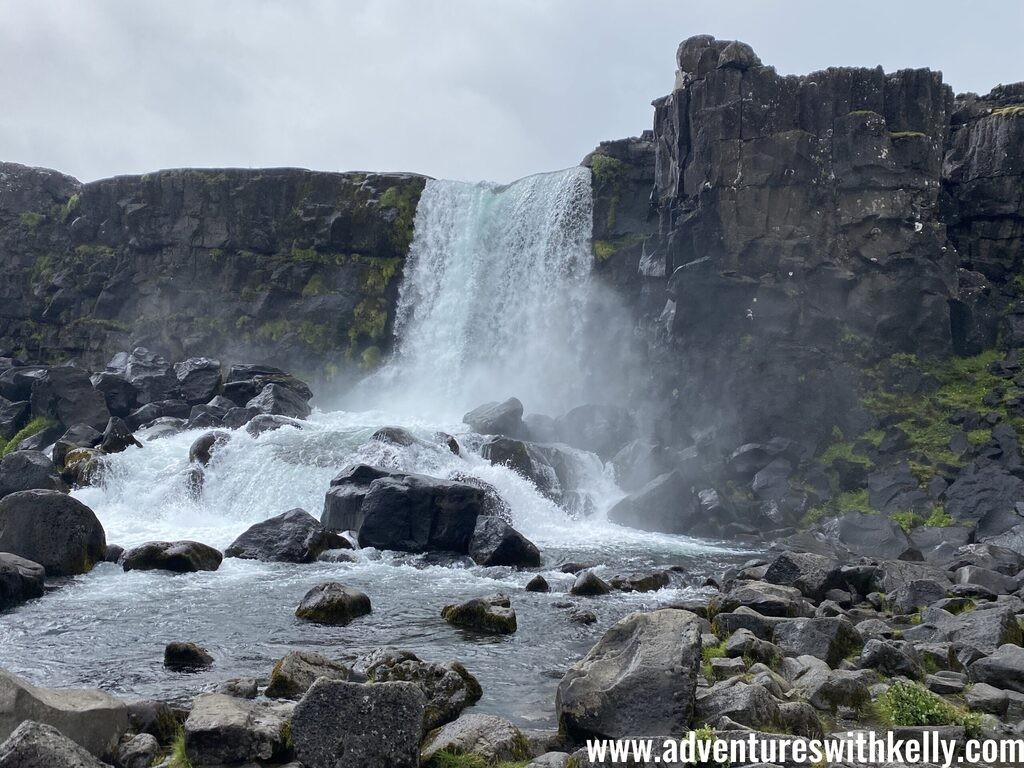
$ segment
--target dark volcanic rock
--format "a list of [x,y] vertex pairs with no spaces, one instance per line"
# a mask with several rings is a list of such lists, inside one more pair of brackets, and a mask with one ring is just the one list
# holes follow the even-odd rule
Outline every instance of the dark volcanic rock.
[[523,404],[514,397],[500,403],[494,402],[482,405],[464,415],[462,420],[475,431],[481,434],[491,434],[518,437],[523,431],[522,417],[523,413]]
[[[961,475],[945,492],[945,501],[946,511],[956,519],[966,521],[980,521],[990,513],[1013,508],[1015,503],[1024,501],[1024,481],[999,467],[989,466],[970,474]],[[992,535],[1002,531],[991,531]]]
[[0,744],[0,768],[110,768],[107,764],[101,762],[91,754],[73,741],[65,737],[55,727],[26,719],[14,731],[7,740]]
[[211,666],[214,661],[213,657],[204,649],[194,643],[188,642],[172,642],[165,647],[164,654],[164,666],[172,669],[185,671],[203,668]]
[[695,533],[694,528],[699,527],[698,519],[700,508],[691,484],[681,472],[674,471],[655,478],[637,491],[618,502],[608,513],[608,518],[613,522],[645,530],[670,533]]
[[95,564],[103,561],[106,553],[106,543],[104,530],[92,510],[77,500],[59,491],[45,490],[25,490],[0,498],[0,551],[15,554],[42,565],[49,576],[69,576],[89,572]]
[[185,573],[201,571],[216,571],[224,558],[218,550],[198,542],[190,541],[177,541],[175,542],[149,542],[126,551],[120,561],[124,571],[139,570],[163,570],[179,573]]
[[211,462],[217,449],[227,444],[231,438],[231,434],[223,431],[213,431],[205,434],[195,440],[189,450],[189,462],[205,467]]
[[30,419],[31,407],[29,401],[12,402],[0,396],[0,440],[8,441],[24,427]]
[[67,492],[67,486],[61,478],[53,462],[42,453],[37,451],[15,451],[0,459],[0,498],[19,491],[28,490],[49,490]]
[[96,390],[102,394],[111,415],[121,418],[125,418],[139,406],[138,398],[139,393],[136,387],[126,380],[121,374],[108,372],[100,372],[93,375],[90,380]]
[[308,651],[292,651],[277,662],[272,670],[269,683],[264,694],[270,698],[300,698],[318,678],[325,678],[331,680],[349,680],[351,673],[351,669],[320,654]]
[[225,550],[224,556],[275,562],[307,563],[315,561],[322,552],[329,549],[352,548],[347,540],[323,527],[314,517],[304,510],[296,508],[253,525],[242,534]]
[[826,523],[823,528],[827,535],[834,538],[853,553],[887,559],[921,559],[920,554],[913,548],[907,535],[898,525],[887,517],[880,515],[866,515],[858,513],[849,513]]
[[348,466],[332,479],[330,487],[325,497],[324,508],[321,517],[321,523],[330,530],[343,531],[349,530],[358,531],[363,522],[362,503],[371,485],[375,480],[400,474],[385,469],[363,464]]
[[220,390],[223,384],[220,361],[200,357],[187,359],[174,365],[173,370],[176,377],[181,398],[191,405],[195,405],[209,402]]
[[121,419],[116,417],[111,417],[103,433],[99,448],[103,452],[109,454],[121,452],[132,446],[141,448],[142,444],[134,437],[131,431]]
[[441,551],[467,553],[477,521],[486,504],[486,492],[480,488],[463,483],[447,481],[421,475],[407,475],[382,478],[372,483],[359,509],[363,519],[358,531],[359,546],[410,552]]
[[65,425],[85,424],[98,430],[103,430],[110,416],[104,397],[93,387],[88,373],[80,369],[68,366],[49,369],[32,383],[31,405],[33,416],[53,418]]
[[485,566],[503,566],[536,567],[541,563],[540,553],[536,546],[500,518],[493,516],[479,516],[472,537],[469,543],[468,554],[479,564]]
[[461,604],[446,605],[440,613],[443,619],[454,626],[485,634],[513,634],[517,628],[517,618],[508,596],[500,594],[474,599]]
[[558,685],[556,708],[561,728],[578,742],[588,738],[629,738],[628,734],[644,733],[652,737],[669,736],[689,727],[701,658],[701,638],[700,619],[687,611],[665,609],[647,613],[634,613],[614,624],[583,659],[572,667]]
[[19,604],[33,598],[41,597],[44,591],[45,571],[42,565],[18,556],[5,552],[0,552],[0,611]]
[[254,397],[245,404],[247,408],[253,408],[264,414],[293,418],[304,419],[310,415],[311,410],[306,399],[293,390],[276,383],[269,383]]
[[160,355],[142,347],[137,347],[128,356],[124,370],[124,378],[138,390],[138,402],[144,404],[179,398],[180,393],[179,383],[169,362]]
[[312,588],[303,598],[295,613],[298,618],[320,624],[337,625],[346,625],[355,619],[371,612],[371,605],[369,597],[361,592],[336,582],[327,582]]
[[595,453],[605,460],[610,459],[628,442],[636,437],[636,423],[627,409],[618,406],[604,405],[584,405],[576,408],[556,420],[556,430],[560,440],[568,445]]
[[418,685],[406,682],[387,682],[364,685],[340,681],[318,680],[296,706],[291,722],[291,735],[294,742],[295,755],[305,768],[336,768],[341,765],[360,766],[364,768],[418,768],[426,700]]

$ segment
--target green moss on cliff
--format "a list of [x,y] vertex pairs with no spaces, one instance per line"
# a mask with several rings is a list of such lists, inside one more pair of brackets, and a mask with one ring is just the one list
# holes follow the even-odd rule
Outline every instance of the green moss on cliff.
[[917,131],[899,131],[897,132],[890,132],[889,135],[890,139],[895,140],[911,138],[927,138],[927,134]]
[[421,191],[416,185],[409,184],[391,186],[380,196],[379,205],[383,208],[393,209],[397,211],[397,216],[392,226],[391,243],[398,253],[403,253],[408,250],[413,238],[415,213]]
[[37,417],[33,419],[14,435],[6,443],[0,442],[0,456],[5,456],[14,451],[20,442],[56,424],[54,420],[43,417]]
[[623,186],[628,177],[629,165],[615,158],[601,154],[594,154],[591,159],[592,185],[594,197],[607,200],[607,212],[605,224],[609,231],[614,229],[618,204],[620,202]]
[[61,210],[61,221],[65,223],[69,221],[79,205],[80,199],[80,195],[77,193],[71,195]]
[[316,273],[307,282],[302,291],[302,297],[308,297],[317,296],[325,294],[329,292],[325,285],[322,274]]
[[24,212],[19,215],[19,221],[22,227],[28,230],[33,231],[37,229],[42,223],[46,217],[42,214],[35,212]]
[[1024,116],[1024,104],[1014,104],[994,109],[991,114],[992,116],[1009,117],[1015,117]]
[[602,263],[610,260],[617,254],[644,241],[644,236],[637,234],[630,234],[621,237],[609,240],[602,239],[594,240],[593,245],[593,249],[594,255],[597,261]]

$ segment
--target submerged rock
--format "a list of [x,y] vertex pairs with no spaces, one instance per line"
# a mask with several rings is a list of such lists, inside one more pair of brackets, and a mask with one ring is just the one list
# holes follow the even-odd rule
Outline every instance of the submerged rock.
[[192,642],[172,642],[165,647],[164,654],[164,667],[181,671],[190,671],[212,666],[214,659],[205,649]]
[[448,624],[473,631],[488,634],[511,634],[517,630],[517,617],[509,599],[506,595],[498,594],[471,600],[461,604],[446,605],[442,610],[441,615]]
[[577,596],[590,597],[606,595],[612,591],[611,586],[592,571],[589,570],[579,573],[574,583],[570,589],[570,593]]
[[328,582],[313,587],[303,598],[295,613],[298,618],[320,624],[339,625],[346,625],[355,619],[371,612],[371,603],[369,597],[361,592],[336,582]]
[[120,561],[124,571],[139,570],[163,570],[179,573],[185,573],[201,571],[216,571],[224,558],[219,551],[204,544],[192,541],[177,541],[175,542],[149,542],[126,551]]
[[104,530],[92,510],[79,501],[62,492],[50,490],[28,490],[14,493],[0,499],[0,552],[10,552],[42,565],[49,576],[70,576],[89,572],[95,564],[103,561],[106,553],[106,542]]
[[223,431],[213,431],[205,434],[195,440],[189,448],[189,462],[204,467],[211,462],[217,450],[227,444],[231,439],[230,433]]
[[315,561],[321,553],[327,550],[351,548],[349,542],[341,536],[326,529],[314,517],[304,510],[296,508],[253,525],[238,537],[225,551],[225,557],[259,560],[269,562],[309,563]]

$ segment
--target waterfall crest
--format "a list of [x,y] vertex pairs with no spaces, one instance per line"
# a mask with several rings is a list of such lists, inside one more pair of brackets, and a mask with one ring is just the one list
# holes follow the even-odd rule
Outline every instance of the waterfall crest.
[[582,332],[591,266],[592,201],[589,169],[577,168],[532,176],[507,185],[428,180],[417,209],[414,236],[401,285],[396,320],[396,348],[392,359],[372,381],[372,387],[385,394],[390,405],[407,400],[428,412],[455,414],[486,401],[518,396],[533,410],[559,412],[577,403],[583,380]]

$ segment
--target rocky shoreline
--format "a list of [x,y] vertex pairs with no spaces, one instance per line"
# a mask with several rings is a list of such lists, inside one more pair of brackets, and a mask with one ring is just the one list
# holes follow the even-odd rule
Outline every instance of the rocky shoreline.
[[[706,739],[731,739],[753,732],[802,739],[895,727],[902,740],[935,731],[945,739],[1017,737],[1024,710],[1023,555],[987,515],[977,525],[904,527],[884,514],[849,513],[810,524],[795,533],[756,527],[719,503],[703,509],[704,530],[745,536],[770,554],[709,578],[701,596],[625,616],[561,677],[554,702],[558,731],[532,731],[470,708],[482,696],[479,681],[458,660],[427,662],[408,650],[381,647],[352,660],[333,659],[306,647],[289,652],[262,678],[233,679],[198,694],[190,704],[120,700],[97,690],[41,689],[5,672],[0,678],[6,706],[0,714],[0,766],[163,768],[241,765],[335,766],[342,755],[359,766],[590,766],[582,747],[589,738],[668,738],[696,728]],[[435,478],[363,464],[345,466],[325,489],[321,519],[300,508],[285,511],[250,527],[222,552],[196,541],[154,541],[125,550],[108,541],[95,514],[67,491],[104,482],[105,458],[184,430],[196,430],[181,491],[202,495],[204,472],[237,429],[256,437],[282,429],[301,429],[313,394],[305,383],[282,370],[199,358],[172,363],[141,348],[115,356],[103,371],[33,366],[6,359],[0,377],[8,441],[0,467],[0,594],[8,610],[107,560],[129,569],[183,573],[218,569],[226,557],[299,564],[320,561],[339,563],[338,579],[315,585],[294,609],[299,621],[342,627],[373,613],[374,594],[344,585],[344,565],[360,547],[432,555],[436,562],[539,570],[545,554],[513,528],[500,493],[475,477]],[[653,470],[627,410],[588,405],[556,419],[529,414],[513,399],[482,406],[464,416],[482,458],[511,467],[573,515],[588,515],[564,469],[568,444],[603,456],[628,488]],[[657,449],[662,465],[676,463],[614,506],[611,517],[644,527],[657,509],[684,513],[692,485],[678,480],[693,456]],[[656,594],[675,578],[668,568],[602,578],[587,565],[569,564],[571,621],[589,624],[604,597],[616,590]],[[517,632],[515,592],[450,604],[436,618],[475,638]],[[765,474],[798,449],[790,440],[738,447],[723,466],[758,490]],[[217,665],[211,653],[183,637],[165,649],[165,668],[180,673]],[[399,426],[384,426],[369,439],[399,447],[421,440]],[[436,434],[437,444],[454,453],[468,449],[450,434]],[[524,590],[549,591],[552,586],[538,573]],[[995,460],[974,468],[975,475],[1002,466]]]

